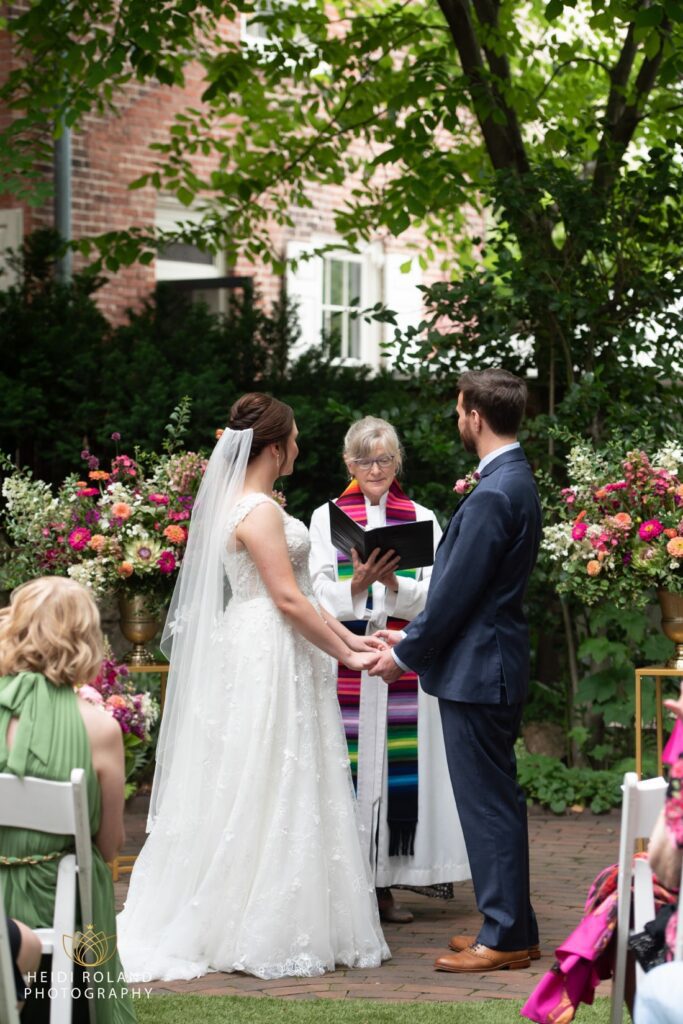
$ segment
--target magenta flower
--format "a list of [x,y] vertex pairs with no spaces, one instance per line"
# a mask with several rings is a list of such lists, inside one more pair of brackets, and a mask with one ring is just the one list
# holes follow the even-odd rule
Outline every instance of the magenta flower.
[[176,560],[174,555],[171,551],[166,550],[162,552],[157,561],[160,571],[164,574],[170,574],[176,569]]
[[99,495],[99,491],[97,488],[89,487],[80,489],[76,492],[78,497],[94,497]]
[[165,495],[157,493],[151,493],[149,496],[149,501],[154,504],[159,505],[168,505],[170,499]]
[[572,532],[572,539],[575,541],[581,541],[585,537],[588,528],[586,522],[579,522],[574,525]]
[[662,524],[659,520],[653,519],[645,521],[640,525],[638,533],[640,538],[645,541],[654,539],[660,535],[663,532],[664,528]]
[[121,440],[121,434],[118,432],[113,432],[111,435],[111,440],[117,442]]
[[75,551],[79,551],[83,550],[91,538],[91,531],[85,527],[77,527],[69,533],[68,540],[69,546]]

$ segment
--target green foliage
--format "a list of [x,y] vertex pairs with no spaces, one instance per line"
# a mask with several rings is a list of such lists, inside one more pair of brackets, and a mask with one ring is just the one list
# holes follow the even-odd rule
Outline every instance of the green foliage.
[[54,264],[60,241],[53,232],[39,232],[26,240],[21,258],[16,263],[21,275],[20,284],[0,292],[0,388],[3,397],[0,412],[0,450],[11,453],[18,464],[31,466],[39,477],[49,479],[59,477],[67,463],[72,467],[86,437],[92,434],[101,417],[99,396],[101,355],[110,333],[109,325],[97,308],[91,296],[98,282],[87,276],[77,276],[69,287],[57,283],[54,276]]
[[518,780],[528,799],[539,803],[559,815],[573,807],[589,808],[593,813],[601,813],[621,805],[622,795],[620,787],[623,780],[623,771],[601,771],[590,768],[567,767],[560,759],[538,754],[529,754],[524,751],[518,755]]

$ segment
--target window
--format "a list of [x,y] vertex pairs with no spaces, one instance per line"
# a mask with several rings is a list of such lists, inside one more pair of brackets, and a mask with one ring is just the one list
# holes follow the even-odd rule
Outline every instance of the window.
[[8,262],[8,249],[18,251],[23,241],[23,212],[21,208],[0,210],[0,289],[5,290],[17,282],[16,272],[10,266]]
[[[382,332],[380,323],[353,314],[372,306],[383,299],[384,249],[381,242],[369,243],[362,252],[353,254],[332,248],[340,239],[322,233],[306,241],[288,241],[286,251],[288,262],[286,284],[288,297],[297,304],[301,335],[291,355],[295,358],[311,346],[319,345],[324,338],[330,344],[334,358],[339,361],[379,366],[382,360],[381,342]],[[325,255],[312,255],[312,251],[324,247],[329,247]]]
[[362,308],[361,299],[361,261],[339,256],[325,256],[323,262],[322,332],[333,356],[341,358],[361,359],[360,335],[361,331],[361,319],[352,314]]
[[250,44],[261,45],[269,41],[269,27],[263,23],[257,20],[259,14],[270,14],[273,10],[272,0],[257,0],[256,6],[258,13],[250,14],[243,14],[241,18],[241,35],[243,40]]
[[[224,260],[221,255],[215,255],[200,248],[194,244],[180,241],[171,241],[160,247],[156,262],[156,282],[187,281],[191,279],[206,279],[223,277],[225,271]],[[185,208],[171,197],[159,197],[157,206],[155,222],[158,229],[162,231],[171,232],[181,224],[198,221],[201,216],[198,212]],[[194,293],[195,298],[200,298],[215,312],[225,312],[226,299],[223,290],[208,289],[204,291],[197,289]]]

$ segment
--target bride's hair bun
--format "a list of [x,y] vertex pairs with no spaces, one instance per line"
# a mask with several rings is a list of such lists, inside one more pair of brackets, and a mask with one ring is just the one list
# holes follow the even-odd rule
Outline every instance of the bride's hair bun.
[[249,462],[270,444],[279,443],[284,445],[291,434],[294,422],[294,414],[290,406],[264,393],[249,393],[244,395],[234,403],[230,411],[228,426],[234,430],[253,429],[253,437]]

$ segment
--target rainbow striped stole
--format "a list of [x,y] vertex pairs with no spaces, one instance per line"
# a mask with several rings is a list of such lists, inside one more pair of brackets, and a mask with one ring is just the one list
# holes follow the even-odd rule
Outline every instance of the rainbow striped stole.
[[[389,830],[389,855],[413,855],[418,815],[418,768],[417,751],[418,679],[415,673],[407,672],[389,687],[387,715],[388,798],[387,819]],[[360,711],[361,675],[339,664],[337,690],[347,741],[354,784],[357,788],[359,719]],[[388,492],[386,508],[386,524],[390,525],[417,520],[415,508],[394,479]],[[363,526],[367,525],[365,498],[355,478],[336,502],[350,517]],[[343,552],[337,551],[337,572],[339,580],[349,579],[353,574],[353,565]],[[344,623],[354,633],[364,636],[367,626],[365,619]],[[405,620],[388,618],[387,629],[402,629],[406,624]],[[415,578],[416,570],[398,570],[397,575]],[[368,588],[367,604],[372,606],[372,589]]]

